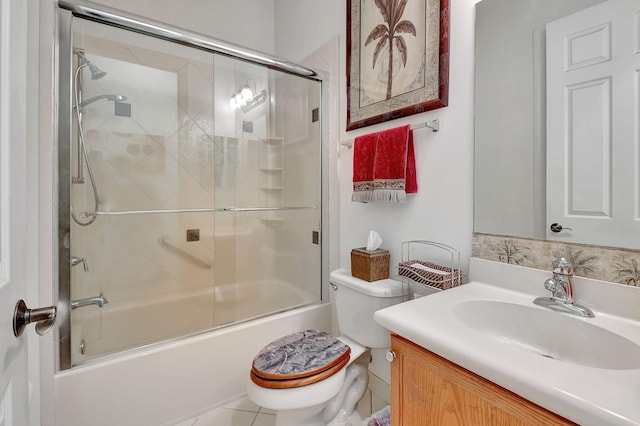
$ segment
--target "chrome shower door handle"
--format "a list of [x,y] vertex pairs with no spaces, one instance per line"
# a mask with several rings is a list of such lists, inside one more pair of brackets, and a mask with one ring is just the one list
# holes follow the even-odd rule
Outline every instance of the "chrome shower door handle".
[[18,337],[21,335],[27,325],[31,323],[35,323],[36,332],[41,336],[47,333],[53,326],[55,322],[57,314],[57,307],[53,306],[31,309],[27,308],[26,304],[22,299],[17,302],[14,312],[13,325],[14,336]]

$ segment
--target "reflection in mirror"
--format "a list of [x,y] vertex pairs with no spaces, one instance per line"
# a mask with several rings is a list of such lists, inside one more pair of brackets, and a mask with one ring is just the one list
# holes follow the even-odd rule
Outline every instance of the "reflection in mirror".
[[[638,227],[638,189],[634,182],[638,161],[633,152],[635,122],[638,95],[632,96],[638,62],[637,29],[631,28],[640,20],[624,19],[627,29],[619,27],[615,14],[628,17],[637,12],[637,2],[626,0],[541,0],[533,1],[483,0],[476,5],[475,195],[474,232],[640,249]],[[631,52],[621,69],[615,69],[617,59],[626,50]],[[627,91],[620,84],[632,85]]]

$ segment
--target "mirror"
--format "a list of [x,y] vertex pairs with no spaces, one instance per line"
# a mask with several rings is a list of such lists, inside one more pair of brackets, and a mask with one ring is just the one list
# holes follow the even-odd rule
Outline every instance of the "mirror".
[[[584,21],[582,17],[593,9],[603,23],[601,7],[626,7],[629,25],[640,25],[638,1],[623,0],[483,0],[476,4],[476,31],[474,231],[481,233],[640,249],[639,224],[640,207],[636,171],[640,160],[633,153],[625,160],[626,155],[618,152],[617,144],[634,145],[638,136],[622,134],[620,122],[633,129],[636,125],[621,115],[638,117],[638,88],[628,90],[629,107],[611,107],[608,102],[616,91],[617,76],[591,77],[591,81],[604,82],[599,85],[557,82],[555,69],[576,75],[593,63],[611,64],[610,50],[617,56],[618,33],[615,25],[584,22],[583,29],[571,29],[562,36],[553,35],[555,26],[571,17]],[[553,52],[571,53],[577,65],[552,57]],[[612,216],[629,218],[621,227],[608,228]],[[629,171],[616,175],[622,161],[629,163]],[[627,43],[634,43],[633,56],[639,56],[637,35]],[[627,66],[630,85],[639,76]],[[592,117],[577,126],[577,113]],[[592,222],[570,222],[588,216]],[[638,58],[633,58],[633,69],[639,69]],[[630,34],[637,34],[637,28],[631,28]],[[581,198],[585,193],[590,199]]]

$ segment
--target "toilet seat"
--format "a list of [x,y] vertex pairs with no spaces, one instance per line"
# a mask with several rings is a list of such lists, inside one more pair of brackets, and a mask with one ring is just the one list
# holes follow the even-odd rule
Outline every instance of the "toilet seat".
[[316,330],[306,330],[288,335],[274,341],[262,349],[254,358],[250,376],[252,381],[259,386],[278,389],[293,388],[308,385],[323,380],[339,371],[349,362],[351,349],[348,345],[327,333]]

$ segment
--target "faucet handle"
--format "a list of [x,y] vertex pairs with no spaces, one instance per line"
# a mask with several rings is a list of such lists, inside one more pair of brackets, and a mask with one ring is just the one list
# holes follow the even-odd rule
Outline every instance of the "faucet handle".
[[568,295],[562,283],[557,280],[553,278],[550,278],[544,281],[544,288],[552,293],[551,298],[561,301],[565,301],[568,299]]
[[545,289],[553,293],[555,293],[556,289],[559,287],[557,281],[552,278],[548,278],[550,279],[545,280],[544,285]]
[[88,260],[86,257],[80,258],[75,256],[71,256],[70,263],[72,267],[78,264],[82,263],[84,271],[87,272],[89,271],[89,267]]
[[570,260],[564,257],[559,257],[554,260],[552,264],[552,269],[553,273],[561,274],[566,275],[573,275],[573,266]]

